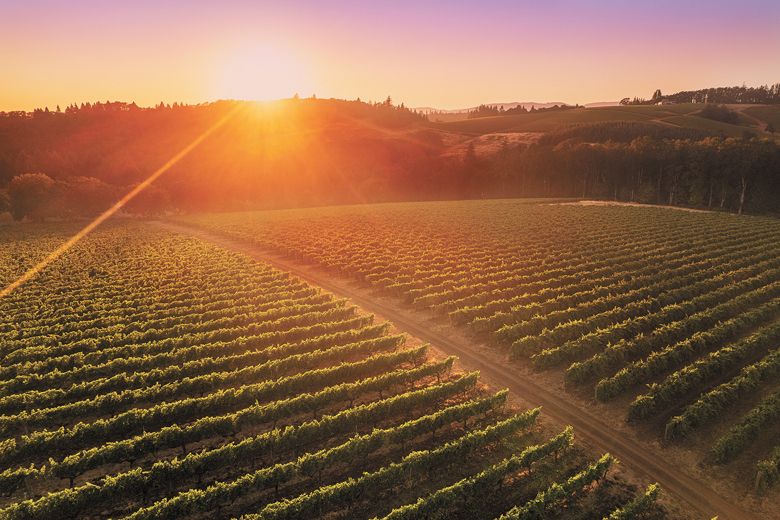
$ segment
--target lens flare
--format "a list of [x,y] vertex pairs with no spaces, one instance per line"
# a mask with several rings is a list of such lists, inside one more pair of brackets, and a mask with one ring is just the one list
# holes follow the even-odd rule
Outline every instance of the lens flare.
[[50,253],[42,260],[33,266],[17,279],[0,291],[0,298],[4,298],[25,283],[30,280],[50,264],[56,260],[106,220],[112,216],[131,200],[144,190],[163,174],[177,163],[217,130],[228,122],[243,106],[238,104],[169,160],[109,208],[93,220],[73,236]]

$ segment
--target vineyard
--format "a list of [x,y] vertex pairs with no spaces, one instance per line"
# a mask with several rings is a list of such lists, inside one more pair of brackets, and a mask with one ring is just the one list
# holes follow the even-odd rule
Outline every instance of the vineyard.
[[[655,485],[640,493],[607,472],[617,463],[608,453],[595,461],[576,445],[571,427],[548,434],[536,423],[540,409],[520,410],[508,403],[507,391],[489,391],[475,373],[456,370],[453,357],[440,357],[349,303],[270,266],[199,240],[143,222],[116,222],[99,229],[0,303],[0,520],[96,518],[159,519],[196,518],[295,519],[320,517],[409,519],[426,518],[663,518]],[[419,257],[430,269],[428,285],[417,282],[417,268],[410,263],[423,250],[409,250],[399,234],[384,245],[376,240],[343,244],[367,252],[360,274],[405,294],[438,286],[416,297],[430,302],[456,279],[455,265],[475,244],[457,243],[458,256]],[[76,229],[64,224],[28,224],[26,228],[0,227],[0,282],[9,283],[69,236]],[[756,310],[773,304],[772,284],[750,285],[766,274],[742,267],[736,254],[734,270]],[[495,257],[480,256],[466,264],[489,284],[501,284],[503,270]],[[557,246],[551,243],[523,256],[529,268],[512,268],[520,278]],[[328,263],[346,269],[347,251],[328,241]],[[774,336],[768,331],[750,338],[743,348],[758,351]],[[380,257],[391,252],[407,258],[398,271]],[[772,373],[771,359],[743,377]],[[516,300],[509,299],[500,312],[515,312]],[[775,401],[768,401],[760,415],[771,414]],[[740,442],[748,444],[752,434],[739,431]],[[777,476],[768,467],[764,479],[768,483]],[[560,261],[575,267],[575,257]],[[286,227],[288,238],[300,231]],[[303,244],[290,240],[291,251]],[[568,267],[549,266],[556,273]],[[442,256],[456,253],[443,247]]]
[[410,308],[430,310],[466,332],[504,351],[518,367],[534,369],[539,377],[555,377],[585,406],[605,410],[645,432],[650,431],[664,444],[690,448],[706,466],[742,476],[752,490],[764,492],[780,479],[780,223],[775,219],[619,206],[590,206],[511,201],[394,204],[251,213],[189,218],[186,222],[231,236],[293,260],[356,279],[379,295],[401,298]]

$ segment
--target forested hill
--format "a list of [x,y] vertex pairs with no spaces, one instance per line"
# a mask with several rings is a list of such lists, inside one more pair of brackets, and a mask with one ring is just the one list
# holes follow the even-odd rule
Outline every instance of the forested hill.
[[[147,210],[172,207],[185,210],[294,205],[330,202],[356,202],[369,198],[401,199],[423,189],[415,183],[436,173],[442,146],[438,133],[421,125],[425,117],[390,103],[372,104],[354,101],[312,99],[290,100],[267,104],[243,103],[236,115],[161,178],[132,209]],[[0,118],[0,191],[9,189],[12,178],[28,173],[43,173],[81,202],[76,206],[59,196],[47,206],[56,213],[63,204],[71,211],[90,211],[112,199],[110,192],[121,191],[142,181],[228,112],[237,102],[218,102],[200,106],[166,105],[145,109],[124,103],[104,103],[24,113],[12,113]]]
[[624,98],[620,104],[652,104],[665,102],[676,103],[709,103],[732,104],[780,104],[780,82],[772,85],[765,85],[757,87],[738,86],[732,87],[718,87],[678,92],[673,94],[665,95],[658,89],[650,99],[636,98]]
[[576,108],[471,119],[447,124],[428,122],[425,117],[388,100],[382,103],[315,99],[293,99],[267,104],[219,102],[196,106],[164,105],[146,109],[122,102],[5,114],[0,117],[0,213],[8,211],[17,219],[69,218],[96,215],[154,172],[236,106],[237,114],[173,167],[124,209],[132,213],[147,213],[255,209],[385,201],[514,197],[583,197],[690,206],[750,213],[780,212],[780,152],[773,129],[780,124],[778,106],[752,107],[738,113],[721,106],[690,105],[673,107],[698,111],[690,114],[659,107]]

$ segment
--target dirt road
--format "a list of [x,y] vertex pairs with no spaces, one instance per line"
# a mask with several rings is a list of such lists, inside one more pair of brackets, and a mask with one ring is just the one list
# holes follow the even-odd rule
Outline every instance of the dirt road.
[[659,483],[666,492],[687,504],[707,519],[718,515],[720,520],[759,520],[759,516],[744,510],[727,500],[700,481],[691,477],[655,453],[648,452],[643,446],[610,427],[596,417],[568,401],[565,396],[547,390],[506,365],[487,359],[475,353],[468,342],[435,332],[414,314],[371,298],[324,272],[287,260],[246,242],[233,239],[217,233],[174,222],[159,222],[158,224],[170,230],[195,236],[230,250],[238,251],[292,273],[312,284],[340,296],[349,298],[363,309],[391,322],[400,330],[429,343],[448,354],[457,355],[465,368],[480,370],[485,376],[531,403],[542,406],[544,414],[562,424],[572,424],[578,437],[584,439],[597,450],[611,453],[633,471]]

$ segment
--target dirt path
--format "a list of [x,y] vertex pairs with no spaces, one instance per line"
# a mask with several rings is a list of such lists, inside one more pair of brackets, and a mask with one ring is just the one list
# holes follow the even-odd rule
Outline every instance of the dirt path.
[[578,437],[600,452],[609,452],[618,458],[627,468],[661,485],[665,492],[684,502],[706,519],[719,515],[720,520],[759,520],[760,516],[744,510],[723,497],[702,482],[689,476],[685,472],[639,444],[557,393],[548,390],[523,376],[509,366],[475,353],[472,345],[464,339],[437,332],[425,323],[424,313],[399,307],[382,301],[354,288],[317,268],[306,266],[283,258],[246,242],[233,239],[218,233],[178,223],[157,222],[169,230],[194,236],[231,250],[240,252],[294,274],[312,284],[340,296],[349,298],[365,310],[393,323],[397,329],[429,343],[443,352],[457,356],[465,368],[478,370],[492,382],[509,389],[511,393],[521,396],[525,401],[542,406],[544,415],[562,424],[572,424]]
[[758,105],[729,105],[729,108],[739,113],[744,117],[748,119],[753,123],[754,127],[760,131],[765,131],[767,126],[766,122],[746,112],[746,109],[750,108]]
[[672,116],[666,116],[664,117],[652,119],[648,121],[653,122],[654,122],[665,126],[677,128],[681,128],[680,124],[676,124],[666,120],[665,118],[666,117],[674,117]]
[[713,213],[716,211],[710,210],[684,207],[680,206],[630,202],[625,202],[605,200],[581,200],[574,202],[566,202],[550,203],[550,205],[567,205],[590,206],[625,206],[651,208],[657,208],[684,211],[694,213]]

